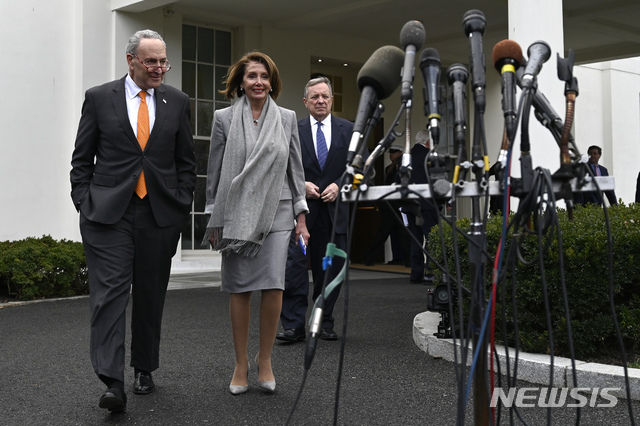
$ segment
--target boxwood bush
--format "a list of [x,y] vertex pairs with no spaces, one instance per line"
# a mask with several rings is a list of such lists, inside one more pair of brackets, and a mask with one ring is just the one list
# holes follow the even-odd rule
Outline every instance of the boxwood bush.
[[[619,347],[609,301],[609,256],[604,211],[598,206],[576,207],[571,221],[565,210],[558,209],[557,213],[563,250],[563,267],[561,268],[557,232],[547,234],[548,247],[544,252],[543,262],[552,327],[554,355],[570,357],[567,320],[561,284],[562,272],[566,283],[575,357],[584,359],[597,354],[616,352]],[[551,347],[545,307],[537,235],[521,233],[515,237],[509,233],[505,254],[517,244],[520,249],[520,257],[514,260],[515,267],[504,273],[505,278],[499,286],[496,319],[496,336],[512,347],[519,343],[520,349],[528,352],[549,353]],[[640,350],[640,204],[619,204],[608,209],[612,235],[614,299],[617,316],[626,350]],[[489,254],[494,257],[501,232],[502,217],[494,216],[487,222],[487,245]],[[470,275],[467,241],[458,233],[458,253],[460,261],[463,286],[468,286]],[[439,228],[434,227],[429,238],[428,251],[438,263],[443,264],[442,241]],[[442,231],[449,268],[455,272],[451,227],[445,224]],[[493,258],[487,261],[484,280],[486,296],[490,295]],[[468,219],[460,219],[457,224],[461,231],[468,232],[470,223]],[[514,327],[514,319],[517,314],[518,336]],[[511,298],[515,286],[515,303]],[[501,319],[502,313],[506,316],[506,322]],[[469,300],[463,300],[463,307]]]
[[82,243],[65,240],[56,241],[50,235],[41,238],[27,238],[23,240],[0,242],[0,296],[22,300],[30,300],[39,298],[62,297],[87,294],[89,293],[87,268]]

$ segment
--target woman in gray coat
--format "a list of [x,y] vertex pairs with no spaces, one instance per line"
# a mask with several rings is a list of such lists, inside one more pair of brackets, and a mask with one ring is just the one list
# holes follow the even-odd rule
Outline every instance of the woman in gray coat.
[[292,229],[296,228],[296,237],[308,241],[305,215],[308,211],[305,195],[305,184],[295,112],[277,106],[275,102],[281,90],[278,68],[268,55],[251,51],[229,69],[223,94],[230,100],[237,98],[233,105],[214,113],[208,169],[206,213],[211,214],[207,229],[207,237],[214,249],[222,252],[222,291],[230,292],[230,314],[236,361],[234,374],[228,390],[236,396],[249,390],[248,377],[249,367],[248,344],[250,317],[250,298],[253,291],[261,290],[259,351],[255,358],[258,368],[258,387],[269,392],[275,391],[275,380],[271,366],[271,355],[281,310],[288,245]]

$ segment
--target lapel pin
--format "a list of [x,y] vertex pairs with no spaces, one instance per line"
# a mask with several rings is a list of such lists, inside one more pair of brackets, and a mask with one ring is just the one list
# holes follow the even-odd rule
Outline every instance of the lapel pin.
[[166,105],[167,102],[163,97],[163,101]]

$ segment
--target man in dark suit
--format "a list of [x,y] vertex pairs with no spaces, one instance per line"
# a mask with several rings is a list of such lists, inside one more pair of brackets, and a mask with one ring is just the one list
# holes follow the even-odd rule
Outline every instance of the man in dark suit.
[[[302,252],[293,232],[289,248],[281,317],[281,322],[285,331],[277,334],[276,339],[292,342],[304,340],[306,335],[305,328],[305,316],[308,305],[308,293],[309,283],[307,266],[310,258],[314,287],[313,296],[314,300],[319,296],[325,277],[322,265],[327,245],[331,240],[332,230],[335,226],[335,237],[333,241],[339,249],[346,250],[346,238],[348,223],[349,207],[347,203],[340,203],[338,212],[335,211],[335,202],[339,195],[340,180],[346,168],[346,160],[350,138],[353,130],[353,123],[331,115],[333,95],[330,82],[325,76],[309,80],[305,88],[303,101],[311,116],[300,120],[298,124],[305,178],[307,203],[310,211],[305,218],[310,235],[306,255]],[[325,301],[320,337],[326,340],[337,340],[338,336],[334,329],[333,309],[341,287],[337,287]],[[344,259],[334,256],[328,279],[329,284],[344,266]]]
[[[404,222],[400,218],[400,209],[405,201],[392,201],[382,200],[378,202],[378,209],[380,216],[380,225],[369,245],[364,257],[364,261],[365,265],[370,266],[374,264],[374,260],[378,253],[379,249],[383,247],[388,238],[391,237],[391,242],[393,258],[390,264],[402,264],[406,266],[410,266],[410,252],[411,240],[407,232]],[[388,150],[390,163],[385,169],[384,185],[391,185],[396,182],[397,174],[401,164],[404,146],[397,144],[393,144]]]
[[75,207],[80,213],[80,227],[89,273],[91,320],[90,355],[95,372],[108,389],[100,397],[99,406],[112,411],[125,411],[127,401],[124,385],[126,307],[132,290],[131,345],[131,365],[134,369],[134,393],[147,394],[156,389],[150,373],[159,366],[159,346],[162,314],[172,258],[176,251],[181,228],[191,207],[196,178],[194,145],[191,132],[189,99],[187,95],[162,83],[163,76],[171,68],[166,56],[166,45],[159,34],[150,30],[136,32],[129,40],[126,51],[129,72],[124,78],[87,90],[71,163],[71,194]]
[[[425,261],[424,249],[426,250],[429,234],[433,226],[437,225],[440,205],[434,203],[433,199],[425,200],[421,199],[418,205],[408,205],[402,209],[407,215],[409,229],[419,242],[411,241],[411,265],[410,282],[414,284],[427,284],[433,281],[434,277]],[[410,183],[414,184],[424,184],[429,182],[425,165],[426,160],[430,150],[430,133],[426,130],[420,130],[415,137],[416,142],[411,150],[412,173]]]
[[[598,164],[603,151],[599,146],[593,145],[588,148],[589,159],[588,164],[595,176],[609,176],[608,170],[603,166]],[[582,204],[592,203],[595,204],[601,204],[602,200],[596,191],[582,192]],[[617,199],[614,190],[608,190],[603,192],[608,200],[610,205],[614,205],[617,204]]]

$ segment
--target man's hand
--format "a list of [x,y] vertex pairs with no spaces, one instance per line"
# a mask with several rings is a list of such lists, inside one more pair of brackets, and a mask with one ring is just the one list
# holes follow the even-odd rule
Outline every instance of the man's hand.
[[306,197],[309,199],[319,199],[321,195],[319,191],[319,187],[312,182],[305,182],[306,193]]
[[332,183],[328,186],[327,186],[320,196],[323,202],[327,203],[330,202],[334,202],[337,198],[339,192],[339,188],[338,187],[335,183]]

